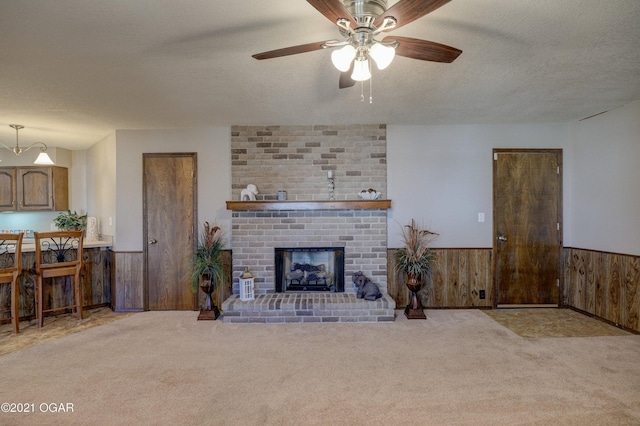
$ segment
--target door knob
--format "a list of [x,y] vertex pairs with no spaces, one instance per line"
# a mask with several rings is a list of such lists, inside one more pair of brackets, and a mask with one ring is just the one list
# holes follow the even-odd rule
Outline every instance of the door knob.
[[150,244],[156,244],[157,242],[157,240],[155,239],[149,239],[148,242]]
[[508,239],[504,236],[499,236],[496,238],[500,241],[506,242],[507,240]]

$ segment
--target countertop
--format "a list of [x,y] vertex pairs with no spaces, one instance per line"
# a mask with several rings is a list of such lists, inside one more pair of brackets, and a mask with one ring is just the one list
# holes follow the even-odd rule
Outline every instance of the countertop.
[[[103,240],[91,241],[85,240],[83,244],[83,248],[91,248],[108,247],[112,246],[112,241]],[[23,239],[22,250],[23,253],[28,252],[35,252],[35,244],[33,239]]]

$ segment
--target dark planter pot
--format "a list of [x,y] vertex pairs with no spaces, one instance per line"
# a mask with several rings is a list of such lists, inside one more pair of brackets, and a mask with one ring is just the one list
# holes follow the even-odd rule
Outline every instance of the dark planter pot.
[[426,319],[420,300],[417,294],[421,286],[421,283],[417,276],[413,275],[408,275],[408,279],[406,284],[409,289],[412,293],[411,299],[410,303],[406,307],[405,312],[405,316],[409,319]]
[[215,289],[215,284],[209,276],[202,276],[200,286],[201,290],[206,294],[206,300],[204,309],[200,310],[200,315],[198,316],[198,320],[215,320],[219,317],[220,313],[219,309],[213,302],[211,294]]

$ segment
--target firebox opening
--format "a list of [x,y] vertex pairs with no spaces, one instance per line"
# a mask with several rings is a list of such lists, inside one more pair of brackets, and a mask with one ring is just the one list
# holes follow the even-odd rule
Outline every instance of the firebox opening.
[[297,247],[295,248],[275,248],[275,269],[276,275],[275,292],[319,291],[344,292],[344,247]]

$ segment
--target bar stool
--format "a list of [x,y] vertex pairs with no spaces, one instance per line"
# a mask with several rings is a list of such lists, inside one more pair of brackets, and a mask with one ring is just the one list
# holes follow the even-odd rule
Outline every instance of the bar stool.
[[[73,312],[77,313],[79,319],[83,319],[82,302],[82,284],[80,278],[80,273],[82,268],[84,231],[56,231],[54,232],[34,232],[36,248],[36,315],[39,327],[43,326],[45,312],[67,308],[71,308]],[[54,278],[70,276],[72,287],[72,301],[71,305],[52,308],[44,311],[43,280],[47,278]]]
[[21,263],[22,255],[21,250],[23,237],[23,233],[17,234],[0,234],[0,284],[11,284],[11,301],[10,305],[11,319],[14,333],[19,333],[19,293],[18,278],[21,273]]

